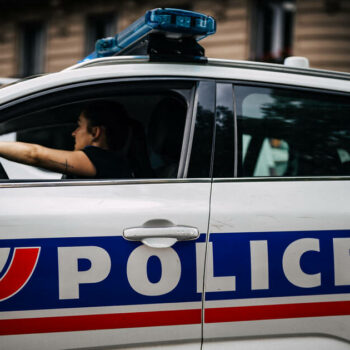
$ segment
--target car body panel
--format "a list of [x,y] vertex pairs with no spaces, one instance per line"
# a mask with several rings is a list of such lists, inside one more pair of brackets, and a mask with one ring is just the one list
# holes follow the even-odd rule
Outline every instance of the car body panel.
[[[338,244],[350,247],[349,229],[350,221],[348,201],[350,188],[347,180],[334,180],[272,179],[268,181],[256,178],[252,180],[245,179],[217,180],[213,183],[211,206],[210,239],[213,255],[207,255],[207,281],[205,307],[204,344],[219,338],[226,340],[225,347],[237,346],[236,341],[253,335],[266,337],[308,335],[319,333],[328,338],[337,337],[349,342],[349,330],[350,285],[346,281],[350,259],[341,253]],[[227,280],[221,281],[223,288],[212,291],[216,276]],[[334,342],[334,349],[343,348],[345,344]],[[331,340],[323,338],[326,344]],[[317,342],[322,344],[322,338]]]
[[[13,256],[11,264],[5,272],[4,279],[15,269],[15,262],[20,260],[15,249],[40,247],[36,264],[27,280],[19,281],[25,288],[19,289],[15,286],[12,293],[2,290],[0,320],[2,332],[1,344],[7,348],[36,348],[40,339],[45,339],[52,348],[70,348],[84,346],[109,346],[151,343],[155,345],[166,341],[169,348],[179,342],[186,343],[194,349],[200,349],[201,333],[201,292],[196,289],[197,275],[195,249],[196,241],[176,243],[173,248],[158,249],[146,247],[138,242],[127,242],[122,235],[125,228],[139,226],[150,220],[167,220],[179,225],[187,225],[197,227],[201,233],[200,241],[205,241],[208,219],[210,182],[176,183],[131,183],[126,184],[74,185],[67,183],[60,186],[1,188],[0,239],[3,256],[5,249],[11,248]],[[75,278],[69,273],[73,271],[91,276],[77,282],[80,286],[68,286]],[[90,265],[78,267],[77,262],[90,260]],[[55,343],[53,339],[60,339],[60,332],[62,341]],[[153,280],[147,282],[149,274]],[[153,262],[147,262],[153,256]],[[136,270],[131,266],[139,266]]]

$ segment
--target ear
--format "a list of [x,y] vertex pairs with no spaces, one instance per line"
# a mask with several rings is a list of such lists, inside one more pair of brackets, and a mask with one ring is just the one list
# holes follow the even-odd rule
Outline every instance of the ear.
[[95,126],[93,127],[92,128],[91,132],[93,139],[93,141],[95,141],[99,139],[101,135],[102,129],[102,127],[100,126]]

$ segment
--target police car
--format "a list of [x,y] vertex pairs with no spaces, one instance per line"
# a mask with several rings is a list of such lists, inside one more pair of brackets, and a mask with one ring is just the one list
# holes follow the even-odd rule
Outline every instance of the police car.
[[292,58],[283,65],[211,59],[206,58],[197,40],[215,32],[215,20],[202,14],[172,9],[154,9],[117,36],[98,42],[96,51],[84,61],[63,71],[14,84],[0,90],[0,130],[2,137],[70,149],[72,128],[82,105],[88,101],[107,99],[122,103],[130,115],[132,127],[124,151],[133,168],[133,178],[109,180],[61,180],[59,175],[43,172],[23,176],[23,171],[2,161],[0,191],[0,349],[122,348],[207,349],[350,349],[350,74],[309,69],[305,60]]

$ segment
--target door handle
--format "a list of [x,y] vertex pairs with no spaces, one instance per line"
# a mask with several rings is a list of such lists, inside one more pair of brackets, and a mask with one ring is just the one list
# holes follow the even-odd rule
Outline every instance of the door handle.
[[[148,224],[152,222],[147,222],[145,225],[138,227],[127,228],[123,230],[123,236],[126,240],[135,241],[140,241],[146,245],[153,248],[166,248],[170,247],[178,241],[194,240],[199,237],[199,232],[197,228],[188,226],[180,225],[174,225],[170,222],[166,222],[170,224],[170,225],[160,227],[158,226],[150,227]],[[152,220],[153,223],[157,220]]]

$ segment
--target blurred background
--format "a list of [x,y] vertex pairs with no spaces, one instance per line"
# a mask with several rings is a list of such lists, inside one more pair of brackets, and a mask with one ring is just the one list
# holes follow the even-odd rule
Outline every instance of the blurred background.
[[114,35],[125,28],[149,9],[160,7],[172,7],[202,12],[214,16],[217,21],[217,34],[202,41],[208,57],[242,60],[249,60],[281,63],[285,57],[292,55],[308,57],[312,68],[330,69],[350,72],[350,0],[217,0],[213,1],[195,0],[165,0],[159,1],[133,0],[0,0],[0,77],[24,77],[36,74],[58,71],[74,64],[94,50],[95,41],[100,38]]

